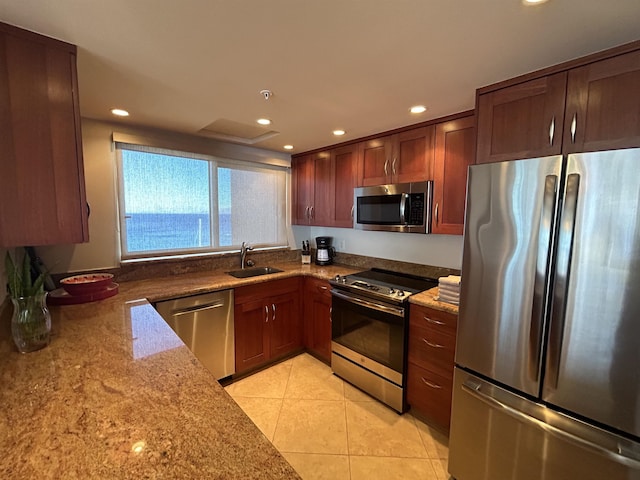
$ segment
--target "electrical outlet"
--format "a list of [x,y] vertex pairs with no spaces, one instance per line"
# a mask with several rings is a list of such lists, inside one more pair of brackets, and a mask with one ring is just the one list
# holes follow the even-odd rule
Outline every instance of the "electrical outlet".
[[342,238],[339,242],[339,250],[344,251],[346,248],[346,241],[343,239]]

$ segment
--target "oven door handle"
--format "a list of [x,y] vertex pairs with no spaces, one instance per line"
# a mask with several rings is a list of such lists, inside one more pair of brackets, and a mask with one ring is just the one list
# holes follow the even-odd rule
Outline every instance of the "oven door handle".
[[334,289],[330,292],[333,295],[348,302],[352,303],[376,310],[382,312],[394,315],[400,317],[404,317],[404,308],[386,305],[356,297],[343,293]]

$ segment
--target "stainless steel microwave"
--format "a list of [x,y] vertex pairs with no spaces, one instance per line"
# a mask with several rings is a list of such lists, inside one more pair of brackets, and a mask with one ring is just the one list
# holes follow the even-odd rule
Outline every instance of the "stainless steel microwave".
[[354,229],[369,230],[418,233],[430,233],[432,192],[433,181],[383,185],[354,188]]

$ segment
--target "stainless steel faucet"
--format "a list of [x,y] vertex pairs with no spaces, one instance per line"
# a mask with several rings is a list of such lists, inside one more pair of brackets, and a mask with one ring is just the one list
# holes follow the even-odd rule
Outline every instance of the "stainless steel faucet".
[[242,242],[240,253],[241,259],[240,257],[241,263],[241,269],[244,269],[246,265],[250,266],[254,265],[252,261],[246,261],[246,258],[247,252],[253,250],[253,247],[249,246],[246,242]]

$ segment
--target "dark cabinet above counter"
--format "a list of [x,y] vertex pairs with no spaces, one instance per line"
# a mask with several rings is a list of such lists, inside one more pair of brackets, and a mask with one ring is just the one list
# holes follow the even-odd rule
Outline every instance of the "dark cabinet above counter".
[[467,165],[474,163],[475,143],[475,123],[473,111],[468,111],[383,134],[358,140],[354,142],[294,156],[292,160],[292,214],[293,224],[351,228],[353,224],[353,187],[435,180],[434,189],[438,197],[434,199],[432,217],[441,219],[441,223],[432,233],[461,234],[463,223]]
[[88,210],[85,194],[75,46],[5,24],[0,23],[0,150],[2,158],[0,165],[0,246],[46,245],[83,242],[88,240]]

